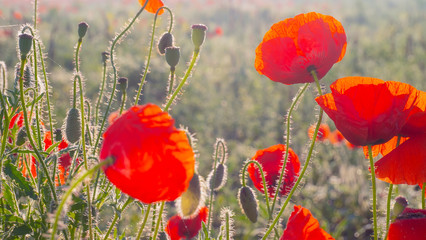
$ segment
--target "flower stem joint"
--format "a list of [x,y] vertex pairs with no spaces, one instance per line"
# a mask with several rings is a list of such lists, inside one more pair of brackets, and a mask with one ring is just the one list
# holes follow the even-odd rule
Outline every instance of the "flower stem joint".
[[194,24],[196,25],[192,25],[192,35],[191,35],[194,46],[194,50],[195,52],[199,52],[200,48],[204,41],[206,36],[207,27],[205,25],[201,24]]
[[21,58],[22,61],[26,59],[28,54],[32,47],[32,44],[33,36],[32,36],[28,34],[20,34],[19,37],[19,47]]

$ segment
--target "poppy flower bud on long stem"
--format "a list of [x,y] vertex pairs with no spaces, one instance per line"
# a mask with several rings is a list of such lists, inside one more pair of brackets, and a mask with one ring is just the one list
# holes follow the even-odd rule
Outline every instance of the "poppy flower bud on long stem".
[[82,41],[83,38],[86,34],[89,26],[86,22],[82,22],[78,25],[78,29],[79,41]]
[[192,35],[191,35],[194,46],[194,51],[198,52],[205,39],[207,28],[205,25],[201,24],[194,24],[196,25],[192,25]]
[[165,32],[161,37],[159,41],[157,46],[158,48],[158,50],[161,55],[165,54],[165,51],[167,47],[172,47],[173,45],[173,35],[169,32]]
[[174,71],[176,66],[179,62],[180,56],[180,48],[178,47],[167,47],[165,50],[165,54],[166,60],[170,67],[170,69]]
[[71,108],[68,113],[67,116],[65,128],[66,138],[70,143],[75,143],[80,139],[81,133],[81,124],[80,113],[78,109],[76,108]]
[[201,177],[197,174],[195,172],[189,184],[189,186],[187,190],[181,195],[179,203],[181,215],[185,216],[185,217],[193,215],[199,208],[201,204],[200,203],[204,202],[203,196],[204,196],[203,186],[201,182]]
[[28,54],[32,47],[32,44],[33,36],[32,36],[28,34],[20,34],[19,37],[19,47],[21,58],[21,60],[25,60],[26,59]]
[[257,200],[252,189],[247,186],[245,186],[240,188],[238,195],[240,206],[244,213],[249,219],[253,223],[257,222],[258,212],[258,205]]
[[395,220],[405,209],[408,205],[408,203],[405,197],[401,196],[399,196],[395,199],[395,203],[393,207],[393,220]]

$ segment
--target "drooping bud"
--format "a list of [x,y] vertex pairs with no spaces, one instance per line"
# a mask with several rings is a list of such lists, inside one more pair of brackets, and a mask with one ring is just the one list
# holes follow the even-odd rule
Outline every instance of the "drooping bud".
[[60,129],[56,129],[54,133],[55,141],[58,142],[62,141],[63,136],[62,134],[62,130]]
[[110,56],[110,53],[109,53],[105,51],[103,52],[102,53],[102,61],[105,65]]
[[192,25],[192,35],[191,35],[194,46],[194,50],[197,51],[199,51],[201,46],[203,43],[205,39],[207,28],[205,25],[201,24],[194,24],[196,25]]
[[168,46],[169,47],[173,46],[173,35],[171,33],[167,32],[165,32],[161,37],[159,41],[157,46],[158,48],[158,50],[161,55],[165,54],[165,50]]
[[253,191],[250,187],[246,186],[240,188],[238,195],[239,202],[242,209],[244,213],[249,219],[253,223],[257,222],[258,210],[258,204]]
[[71,143],[75,143],[80,139],[81,135],[81,123],[80,114],[79,110],[75,108],[71,108],[68,113],[67,116],[65,128],[65,133],[67,141]]
[[26,59],[28,54],[32,47],[32,44],[33,36],[24,33],[19,35],[19,47],[21,58],[21,60],[25,60]]
[[222,163],[220,163],[217,167],[215,172],[212,170],[209,174],[207,180],[207,181],[209,184],[210,189],[212,189],[215,191],[219,190],[220,189],[225,185],[227,178],[227,166]]
[[195,213],[200,206],[203,201],[202,199],[203,197],[203,191],[201,181],[201,177],[196,173],[195,172],[189,184],[189,186],[187,190],[182,194],[178,202],[180,207],[179,209],[183,217],[184,216],[190,216]]
[[78,30],[79,40],[80,42],[85,35],[86,35],[87,31],[87,30],[89,26],[86,22],[81,22],[78,26]]
[[24,127],[22,127],[18,132],[17,134],[16,143],[17,146],[21,146],[25,143],[27,139],[27,135],[26,131]]
[[395,199],[395,203],[393,207],[393,217],[395,218],[399,216],[405,209],[408,205],[408,203],[405,197],[401,196],[399,196]]
[[120,91],[125,92],[127,88],[128,84],[128,79],[124,77],[120,77],[118,80],[118,89],[119,87]]
[[166,60],[169,65],[171,69],[172,70],[174,71],[176,66],[179,62],[180,56],[180,48],[178,47],[167,47],[165,50],[165,54]]

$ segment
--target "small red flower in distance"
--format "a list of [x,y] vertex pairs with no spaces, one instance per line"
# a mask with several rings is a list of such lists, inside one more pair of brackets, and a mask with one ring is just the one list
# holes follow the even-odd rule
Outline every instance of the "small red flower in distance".
[[293,18],[289,18],[274,24],[271,28],[265,35],[262,41],[256,49],[255,67],[257,71],[274,81],[289,85],[292,84],[313,82],[314,80],[311,74],[311,70],[316,70],[318,79],[324,77],[334,64],[339,61],[344,57],[347,45],[345,32],[340,22],[335,19],[331,16],[324,15],[314,12],[303,14],[299,14]]
[[[265,176],[266,183],[268,187],[268,193],[270,198],[274,197],[274,191],[282,169],[284,156],[286,150],[286,146],[282,144],[278,144],[262,150],[258,150],[252,160],[259,162],[263,169]],[[284,179],[279,194],[283,196],[287,194],[291,189],[294,183],[299,175],[300,168],[300,164],[299,159],[296,153],[290,148],[288,148],[289,153],[285,171]],[[256,164],[251,163],[248,167],[249,176],[253,182],[254,186],[261,192],[264,193],[264,189],[261,174]]]
[[151,203],[161,201],[173,201],[183,193],[188,187],[194,172],[194,153],[189,143],[187,136],[184,131],[178,130],[175,128],[173,119],[167,112],[163,112],[159,107],[153,104],[148,104],[141,106],[133,106],[116,120],[109,127],[103,135],[104,139],[100,152],[100,160],[103,161],[109,158],[114,158],[113,163],[103,168],[108,179],[119,189],[130,196],[139,200],[144,203]]
[[394,184],[400,184],[417,185],[426,182],[426,135],[421,135],[409,139],[382,158],[375,163],[375,168],[376,178]]
[[320,226],[318,220],[312,216],[311,212],[307,209],[303,207],[299,206],[294,206],[294,210],[291,214],[287,223],[286,229],[284,230],[283,234],[280,239],[281,240],[334,240],[334,238],[324,230]]
[[399,133],[406,122],[419,96],[419,91],[407,84],[393,81],[385,81],[378,79],[366,77],[347,77],[336,80],[330,87],[332,92],[318,97],[315,100],[334,122],[337,128],[349,142],[355,145],[361,146],[381,144],[386,142]]
[[[324,141],[327,139],[328,139],[330,133],[330,129],[328,125],[326,124],[320,124],[320,125],[317,136],[317,140],[320,141]],[[316,125],[311,125],[308,130],[308,135],[311,140],[313,136],[315,131]]]
[[337,130],[335,130],[329,134],[329,141],[333,144],[340,144],[340,143],[345,141],[345,138],[344,137],[339,130],[335,129]]
[[411,240],[419,239],[423,239],[426,235],[426,210],[418,209],[405,208],[402,214],[397,217],[394,222],[390,224],[387,240],[400,240],[413,239]]
[[[158,9],[164,6],[163,2],[160,0],[149,0],[145,8],[145,10],[151,13],[155,13],[154,14],[158,11]],[[144,0],[138,0],[142,7],[144,5],[146,1]],[[159,13],[159,15],[163,14],[164,10],[162,8]]]
[[204,207],[199,210],[197,215],[193,217],[184,219],[180,215],[176,215],[170,218],[168,222],[165,230],[172,240],[191,239],[197,235],[200,230],[202,226],[201,222],[206,222],[208,214],[208,207]]

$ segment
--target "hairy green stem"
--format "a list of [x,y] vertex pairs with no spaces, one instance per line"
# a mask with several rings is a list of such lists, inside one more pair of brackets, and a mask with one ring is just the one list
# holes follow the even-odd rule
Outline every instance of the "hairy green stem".
[[376,199],[376,187],[375,174],[375,170],[373,158],[372,153],[372,146],[370,145],[368,145],[369,158],[370,162],[371,175],[372,187],[372,199],[373,217],[374,235],[374,240],[377,240],[377,219]]
[[[392,197],[393,189],[393,184],[389,184],[388,195],[387,200],[386,217],[386,232],[388,231],[390,222],[391,201]],[[397,139],[397,142],[395,148],[399,146],[400,144],[401,136],[399,135]]]
[[103,71],[101,87],[97,101],[96,105],[95,114],[95,125],[99,124],[98,123],[98,117],[100,105],[100,101],[101,101],[103,95],[104,87],[106,80],[106,73],[107,65],[106,60],[103,64]]
[[125,202],[121,208],[121,209],[115,211],[115,215],[112,222],[111,222],[110,226],[107,231],[107,232],[104,237],[104,240],[107,240],[112,230],[120,216],[118,212],[119,211],[120,213],[123,212],[126,207],[132,202],[133,202],[133,198],[129,197],[128,198],[126,202]]
[[161,204],[159,214],[157,219],[157,223],[155,229],[152,239],[155,240],[157,239],[158,230],[159,230],[160,223],[162,220],[162,214],[164,209],[165,201],[162,201]]
[[145,215],[141,226],[139,230],[137,235],[136,240],[139,240],[142,234],[144,228],[146,224],[150,211],[152,204],[148,204],[148,205],[145,211]]

